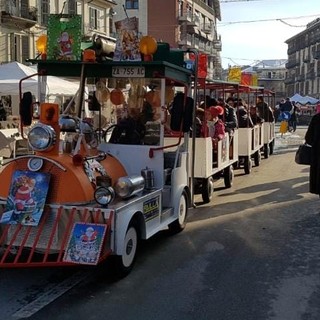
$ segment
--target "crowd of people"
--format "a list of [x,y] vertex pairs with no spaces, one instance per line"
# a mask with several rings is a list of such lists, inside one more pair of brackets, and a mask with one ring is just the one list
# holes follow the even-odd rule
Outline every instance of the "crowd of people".
[[197,109],[197,136],[208,136],[212,137],[214,142],[216,142],[224,138],[225,134],[228,133],[231,137],[235,128],[252,128],[254,125],[263,123],[264,121],[271,122],[275,120],[272,108],[265,102],[262,96],[257,97],[256,105],[249,106],[243,99],[230,96],[226,100],[222,98],[217,99],[206,96],[204,101],[202,101]]

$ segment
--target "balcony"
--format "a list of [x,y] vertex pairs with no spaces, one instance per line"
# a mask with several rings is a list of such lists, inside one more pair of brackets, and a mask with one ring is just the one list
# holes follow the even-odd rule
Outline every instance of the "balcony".
[[215,50],[216,49],[217,51],[221,51],[222,49],[222,43],[220,39],[215,39],[217,40],[213,40],[212,43],[212,44]]
[[288,69],[291,69],[299,65],[298,61],[296,60],[291,60],[287,62],[285,66],[287,70]]
[[305,81],[305,75],[301,75],[303,74],[299,75],[296,77],[296,81],[299,82]]
[[315,58],[313,59],[319,60],[320,58],[320,50],[316,50],[318,51],[315,51],[313,57]]
[[291,84],[295,82],[295,78],[293,77],[289,77],[285,79],[284,82],[286,84]]
[[211,45],[206,43],[203,50],[204,52],[205,53],[209,55],[216,54],[216,52],[212,47]]
[[314,80],[316,78],[315,73],[315,71],[313,70],[308,72],[307,73],[306,78],[312,80]]
[[193,26],[197,26],[197,23],[195,15],[190,11],[187,11],[186,13],[178,18],[180,23],[187,23],[189,25]]
[[185,36],[181,37],[182,38],[178,41],[178,45],[182,46],[186,46],[191,47],[193,43],[193,38],[192,36],[188,34],[189,35]]
[[303,62],[306,63],[310,62],[310,56],[307,56],[303,58]]
[[24,29],[28,29],[32,27],[37,24],[38,13],[36,7],[22,7],[20,8],[11,4],[6,4],[6,5],[2,7],[1,16],[1,24],[11,27]]
[[207,34],[208,34],[212,33],[213,29],[213,24],[211,23],[204,23],[202,29],[202,31],[206,33]]

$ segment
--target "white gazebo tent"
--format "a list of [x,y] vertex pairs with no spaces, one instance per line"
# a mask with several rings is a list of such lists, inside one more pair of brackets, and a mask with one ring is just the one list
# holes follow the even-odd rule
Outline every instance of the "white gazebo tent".
[[[10,95],[16,97],[16,104],[18,103],[19,95],[19,83],[21,79],[27,77],[31,75],[36,74],[36,69],[27,66],[17,62],[13,62],[0,65],[0,96],[5,96]],[[71,96],[75,95],[79,88],[79,83],[75,82],[68,81],[63,79],[52,76],[47,76],[47,80],[46,84],[45,93],[46,98],[58,96]],[[30,91],[35,97],[39,97],[39,77],[36,75],[22,82],[22,91],[25,92]],[[16,113],[18,110],[12,110]]]

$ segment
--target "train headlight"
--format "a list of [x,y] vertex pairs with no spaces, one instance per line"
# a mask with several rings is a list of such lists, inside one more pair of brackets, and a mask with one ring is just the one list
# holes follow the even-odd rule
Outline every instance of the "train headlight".
[[102,206],[106,206],[111,203],[114,199],[115,197],[115,193],[112,187],[99,187],[95,190],[94,195],[95,201]]
[[29,145],[36,151],[47,151],[51,149],[55,144],[56,140],[56,133],[54,129],[50,125],[46,125],[39,123],[38,123],[29,131],[28,136]]

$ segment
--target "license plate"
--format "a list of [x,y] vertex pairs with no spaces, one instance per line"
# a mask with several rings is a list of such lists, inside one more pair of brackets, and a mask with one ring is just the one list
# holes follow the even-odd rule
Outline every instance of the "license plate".
[[115,77],[145,77],[145,68],[143,67],[112,67],[112,76]]

